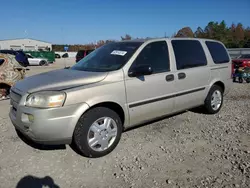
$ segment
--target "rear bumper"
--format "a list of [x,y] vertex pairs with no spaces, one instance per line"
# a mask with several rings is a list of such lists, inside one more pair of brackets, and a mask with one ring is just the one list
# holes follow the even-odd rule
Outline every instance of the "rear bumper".
[[233,80],[234,79],[230,78],[226,80],[224,84],[225,84],[224,96],[226,96],[230,91],[233,85]]

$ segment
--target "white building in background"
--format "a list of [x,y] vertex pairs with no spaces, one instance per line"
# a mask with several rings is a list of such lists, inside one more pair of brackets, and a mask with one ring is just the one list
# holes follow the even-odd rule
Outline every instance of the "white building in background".
[[0,50],[9,49],[17,50],[32,51],[38,51],[40,49],[46,50],[44,49],[49,48],[51,51],[52,49],[52,44],[50,43],[38,40],[26,38],[22,38],[24,39],[16,39],[4,40],[0,40]]

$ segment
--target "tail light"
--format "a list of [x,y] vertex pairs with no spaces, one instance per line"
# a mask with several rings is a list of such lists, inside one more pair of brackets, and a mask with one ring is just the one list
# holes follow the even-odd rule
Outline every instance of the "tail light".
[[246,61],[244,62],[246,67],[250,67],[250,61]]
[[242,67],[246,67],[247,63],[247,61],[243,61],[242,63]]
[[242,66],[245,67],[250,67],[250,61],[246,60],[247,61],[243,61]]

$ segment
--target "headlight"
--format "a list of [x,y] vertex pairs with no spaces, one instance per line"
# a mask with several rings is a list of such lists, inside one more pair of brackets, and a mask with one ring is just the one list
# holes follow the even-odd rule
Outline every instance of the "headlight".
[[26,102],[26,106],[41,108],[48,108],[61,107],[64,103],[66,96],[66,94],[62,92],[50,91],[42,91],[44,92],[39,92],[31,94],[27,97]]

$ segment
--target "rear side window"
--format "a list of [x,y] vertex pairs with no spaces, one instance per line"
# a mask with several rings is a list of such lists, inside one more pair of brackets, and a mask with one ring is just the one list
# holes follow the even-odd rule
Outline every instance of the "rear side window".
[[170,70],[169,62],[169,58],[168,47],[166,41],[160,41],[156,42],[153,42],[144,47],[144,48],[137,57],[135,61],[132,65],[131,68],[133,68],[140,65],[149,65],[152,67],[153,73],[158,73],[165,72]]
[[217,42],[209,41],[207,41],[205,42],[208,48],[214,62],[214,63],[219,64],[224,63],[228,63],[230,61],[229,58],[228,54],[227,54],[226,50],[223,45]]
[[207,62],[204,50],[203,49],[200,42],[196,40],[172,40],[172,45],[174,50],[177,68],[178,70],[203,66],[207,65]]

